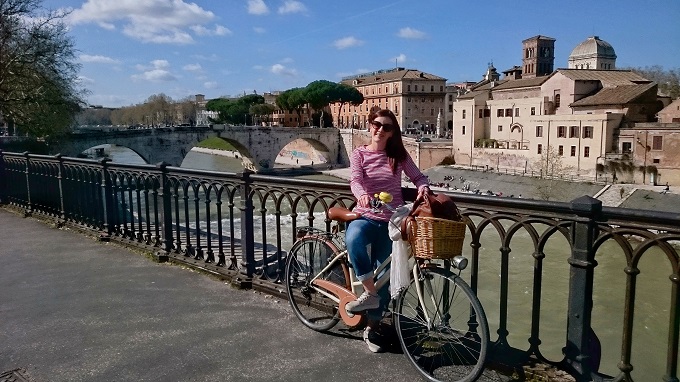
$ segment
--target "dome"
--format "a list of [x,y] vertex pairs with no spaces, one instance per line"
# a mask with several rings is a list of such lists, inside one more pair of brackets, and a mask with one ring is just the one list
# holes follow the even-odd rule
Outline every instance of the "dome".
[[569,57],[570,59],[574,59],[590,57],[597,57],[602,58],[615,59],[616,55],[613,47],[607,42],[602,40],[597,36],[592,36],[582,42],[574,48]]

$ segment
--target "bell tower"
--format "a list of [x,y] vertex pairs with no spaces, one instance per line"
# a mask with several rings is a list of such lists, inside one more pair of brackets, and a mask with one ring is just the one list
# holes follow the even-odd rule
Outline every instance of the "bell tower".
[[554,47],[555,39],[545,36],[538,35],[523,41],[523,55],[522,78],[531,78],[548,75],[553,72],[554,62]]

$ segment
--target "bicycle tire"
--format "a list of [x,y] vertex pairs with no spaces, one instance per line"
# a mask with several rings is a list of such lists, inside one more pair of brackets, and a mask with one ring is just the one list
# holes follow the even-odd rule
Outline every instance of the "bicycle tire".
[[[414,367],[429,381],[473,382],[483,373],[489,343],[489,334],[488,323],[481,304],[472,290],[463,279],[443,268],[421,269],[420,280],[413,280],[399,296],[393,313],[396,330],[403,351]],[[417,282],[423,294],[424,307],[418,303]],[[425,311],[430,319],[430,325],[427,321]]]
[[[292,247],[287,257],[285,269],[285,282],[289,302],[296,316],[305,326],[317,331],[327,331],[336,325],[340,319],[338,311],[338,305],[332,300],[323,295],[310,285],[311,279],[319,273],[339,252],[336,246],[330,241],[323,237],[317,236],[310,236],[299,239]],[[348,288],[349,284],[349,272],[346,263],[343,259],[322,275],[322,279],[327,280]]]

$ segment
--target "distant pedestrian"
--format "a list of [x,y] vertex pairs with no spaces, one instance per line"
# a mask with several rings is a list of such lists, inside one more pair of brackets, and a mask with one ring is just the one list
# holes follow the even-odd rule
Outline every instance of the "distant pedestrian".
[[661,194],[665,194],[669,192],[670,190],[669,184],[667,182],[662,192],[661,193]]
[[625,191],[623,187],[621,187],[620,190],[620,198],[622,199],[624,195]]

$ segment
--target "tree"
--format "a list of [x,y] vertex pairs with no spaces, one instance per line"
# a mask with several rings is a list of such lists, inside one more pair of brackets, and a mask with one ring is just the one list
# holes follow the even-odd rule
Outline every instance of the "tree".
[[38,137],[55,136],[71,127],[76,114],[84,104],[82,97],[85,91],[77,88],[79,66],[76,62],[74,43],[67,34],[68,30],[63,21],[66,14],[41,10],[41,0],[1,0],[0,5],[0,118],[17,127],[19,132]]
[[235,99],[228,99],[220,98],[211,100],[206,103],[206,110],[218,112],[218,117],[210,120],[214,123],[238,124],[242,123],[247,125],[250,116],[250,123],[252,123],[252,118],[250,115],[250,106],[264,103],[264,97],[256,94],[251,94]]
[[543,151],[540,158],[531,165],[532,170],[539,173],[542,179],[536,183],[536,192],[539,198],[547,201],[554,197],[556,194],[560,193],[560,179],[573,172],[574,167],[565,165],[562,160],[562,156],[557,153],[552,145],[548,145]]
[[349,103],[349,104],[354,106],[358,106],[362,104],[364,100],[363,94],[354,87],[344,84],[337,84],[337,85],[332,94],[331,98],[331,102],[339,103],[338,115],[336,121],[340,122],[340,113],[342,112],[342,108],[345,103]]
[[[305,96],[305,88],[292,88],[281,93],[276,99],[276,104],[281,110],[285,110],[289,112],[289,113],[296,112],[298,116],[297,120],[298,122],[298,127],[300,126],[301,116],[302,111],[304,107],[307,103]],[[284,123],[285,126],[285,120]]]
[[317,80],[307,85],[305,89],[305,97],[309,106],[316,110],[321,112],[321,121],[324,121],[324,109],[332,102],[331,98],[334,97],[338,84],[327,80]]
[[264,120],[265,122],[269,122],[269,116],[277,109],[274,105],[266,103],[261,104],[257,104],[251,105],[249,110],[251,115],[259,117],[260,120]]
[[640,68],[627,68],[633,71],[648,79],[658,83],[659,94],[669,96],[673,99],[680,97],[680,69],[674,69],[664,70],[662,66],[654,65],[655,66]]

